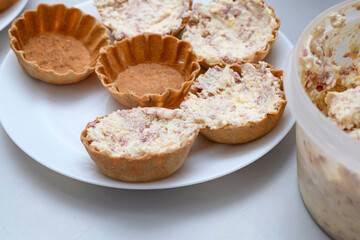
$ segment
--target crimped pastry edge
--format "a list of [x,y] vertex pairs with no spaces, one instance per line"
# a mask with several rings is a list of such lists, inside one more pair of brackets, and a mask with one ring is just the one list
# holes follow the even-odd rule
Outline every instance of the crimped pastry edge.
[[[265,135],[275,128],[282,116],[287,102],[286,103],[285,93],[283,92],[282,97],[283,100],[280,105],[278,111],[274,113],[270,113],[266,114],[266,117],[259,121],[253,122],[254,121],[248,122],[244,125],[240,126],[235,126],[231,124],[228,124],[220,128],[214,129],[204,126],[200,131],[200,133],[210,140],[214,142],[228,144],[237,144],[249,142],[257,139]],[[283,91],[282,79],[283,74],[283,70],[274,70],[273,66],[269,64],[265,67],[273,69],[270,71],[273,75],[281,80],[281,90]],[[230,68],[239,73],[241,70],[242,66],[246,64],[234,64],[230,65]],[[249,63],[258,68],[260,64]],[[191,93],[197,94],[195,91]]]
[[[168,35],[175,36],[177,35],[184,29],[188,22],[190,18],[190,16],[186,17],[184,17],[182,18],[182,22],[179,28],[174,28],[163,34],[161,35]],[[183,0],[189,3],[189,9],[191,12],[192,8],[193,0]],[[122,39],[117,38],[112,34],[113,37],[118,41],[120,41],[127,38],[132,38],[132,37],[120,38]],[[115,30],[109,26],[105,24],[104,24],[110,31],[111,33]],[[100,16],[103,18],[102,13],[98,10]],[[132,36],[134,37],[136,36]]]
[[[25,57],[25,53],[21,45],[26,43],[21,43],[22,40],[19,39],[20,35],[25,33],[20,30],[18,25],[24,25],[29,17],[37,17],[38,11],[54,11],[58,9],[63,9],[64,14],[69,11],[73,11],[76,14],[80,14],[81,16],[78,21],[85,17],[92,19],[95,24],[92,28],[92,34],[97,29],[99,29],[101,33],[101,37],[98,36],[96,48],[92,50],[99,52],[101,47],[105,46],[110,44],[110,39],[107,33],[107,29],[94,17],[81,11],[80,9],[72,7],[70,9],[63,4],[56,4],[52,5],[41,3],[33,10],[27,10],[18,18],[14,20],[8,32],[9,36],[9,41],[11,49],[14,51],[19,63],[26,72],[31,76],[45,82],[58,85],[75,83],[84,79],[89,75],[94,72],[95,68],[96,60],[93,60],[90,66],[85,66],[82,72],[76,72],[70,69],[65,73],[60,73],[56,72],[52,69],[44,69],[40,67],[36,61],[28,61]],[[43,29],[36,29],[42,32],[36,32],[28,38],[45,33],[58,33],[55,31],[46,31]],[[94,54],[84,45],[89,51],[90,55]],[[35,24],[31,27],[35,28]],[[91,37],[90,33],[87,37]],[[54,30],[60,30],[58,28]],[[70,33],[68,36],[72,36]]]
[[[194,80],[200,70],[200,66],[197,60],[197,56],[193,51],[191,44],[185,41],[180,40],[172,36],[167,35],[167,36],[151,33],[144,33],[144,34],[120,41],[115,42],[114,45],[102,49],[100,56],[96,65],[95,71],[102,84],[117,101],[127,108],[139,107],[165,107],[170,108],[179,104],[183,99]],[[127,68],[125,67],[143,63],[160,63],[168,66],[172,66],[177,57],[183,54],[187,55],[186,56],[185,68],[190,68],[190,74],[186,78],[180,89],[175,89],[167,88],[163,94],[146,94],[142,96],[137,96],[133,91],[121,92],[112,83],[116,81],[116,76],[110,76],[113,69],[120,68],[119,73]],[[131,50],[134,42],[145,41],[146,46],[145,53],[135,56]],[[149,45],[150,41],[156,41],[161,42],[161,51],[163,52],[156,51],[156,59],[150,54]],[[176,55],[165,56],[169,54],[164,51],[167,42],[176,43],[177,50]],[[118,57],[119,47],[127,46],[129,54],[129,58],[128,60]],[[179,54],[179,49],[182,45],[186,46],[183,49],[182,54]],[[112,63],[111,59],[115,59],[116,63]],[[136,50],[141,51],[138,47]],[[140,55],[146,55],[141,57]],[[115,51],[115,53],[110,53]]]
[[[276,17],[274,9],[270,6],[263,0],[261,0],[262,4],[268,7],[269,7],[272,12],[272,16],[275,20],[277,24],[275,28],[274,28],[272,32],[273,36],[267,43],[265,49],[263,50],[256,51],[253,55],[246,57],[242,60],[238,60],[231,64],[237,64],[252,63],[257,62],[263,60],[267,56],[270,51],[271,47],[272,47],[276,40],[278,35],[278,31],[280,27],[281,22],[279,18]],[[224,67],[224,66],[228,65],[226,62],[221,59],[218,61],[210,64],[206,59],[200,56],[198,56],[198,60],[201,66],[205,68],[208,68],[216,66]],[[191,23],[189,22],[189,20],[187,24]]]
[[[179,170],[184,163],[197,136],[199,132],[198,128],[191,138],[181,143],[180,147],[159,153],[153,154],[147,153],[139,157],[132,157],[128,155],[120,156],[112,156],[106,151],[99,151],[93,146],[91,146],[91,139],[87,136],[87,132],[90,122],[89,122],[81,134],[80,139],[89,155],[103,174],[114,179],[126,182],[149,182],[159,180],[167,177]],[[96,118],[95,122],[98,123],[100,120],[108,115]]]

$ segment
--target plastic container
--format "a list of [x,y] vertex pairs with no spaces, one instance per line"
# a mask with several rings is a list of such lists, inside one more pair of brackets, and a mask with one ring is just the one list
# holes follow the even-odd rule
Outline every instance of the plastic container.
[[[356,3],[360,5],[360,1],[345,1],[325,11],[312,21],[305,29],[288,59],[284,74],[284,85],[286,97],[291,110],[297,120],[296,131],[298,174],[298,184],[304,203],[315,221],[329,236],[335,239],[360,239],[360,142],[350,137],[323,114],[313,103],[308,96],[301,82],[299,73],[301,69],[299,65],[299,58],[305,42],[310,34],[316,26],[334,12],[338,11]],[[345,13],[348,20],[360,20],[360,7]],[[325,31],[330,31],[332,27],[328,23]]]

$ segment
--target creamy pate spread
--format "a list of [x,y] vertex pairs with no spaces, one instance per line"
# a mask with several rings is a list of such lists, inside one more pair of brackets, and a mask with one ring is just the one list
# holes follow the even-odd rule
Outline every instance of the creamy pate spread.
[[281,88],[282,79],[274,76],[265,62],[259,62],[258,68],[249,63],[245,64],[241,67],[241,74],[235,71],[227,65],[224,69],[217,66],[211,68],[204,74],[199,76],[191,87],[191,90],[185,100],[180,107],[193,115],[198,122],[211,129],[218,129],[230,124],[234,126],[243,126],[249,123],[261,121],[267,117],[267,114],[277,113],[284,102],[284,94]]
[[100,14],[103,23],[111,29],[114,37],[118,40],[135,36],[147,32],[163,34],[168,34],[181,28],[183,24],[183,20],[190,16],[191,5],[189,0],[110,0],[95,0],[94,3]]
[[39,66],[44,69],[49,70],[53,70],[58,73],[65,73],[70,70],[73,70],[75,72],[80,72],[84,70],[85,66],[90,65],[90,60],[91,60],[89,52],[83,44],[78,40],[73,37],[60,34],[56,33],[46,33],[30,38],[24,46],[25,58],[29,61],[36,61]]
[[269,41],[275,38],[273,32],[278,26],[273,10],[264,2],[260,0],[251,0],[253,1],[243,0],[236,1],[230,0],[213,0],[209,5],[205,5],[198,3],[193,6],[193,11],[185,32],[182,37],[185,40],[190,42],[194,48],[195,53],[200,57],[206,60],[209,65],[215,65],[221,60],[226,63],[243,62],[255,55],[257,51],[265,50]]
[[[301,54],[299,58],[299,72],[301,79],[303,85],[310,98],[318,108],[322,112],[338,125],[337,126],[347,132],[351,132],[360,127],[360,87],[360,55],[359,51],[360,47],[360,20],[347,21],[344,12],[349,9],[344,10],[332,13],[328,18],[328,21],[324,21],[317,25],[307,38],[301,50]],[[358,11],[359,6],[351,6]]]
[[95,147],[99,151],[105,151],[112,156],[122,156],[139,157],[145,154],[151,154],[162,153],[179,148],[185,143],[196,135],[198,127],[192,122],[191,118],[184,113],[180,108],[174,110],[162,108],[139,108],[141,107],[128,110],[119,110],[108,115],[98,120],[89,123],[87,127],[87,135],[92,141],[90,145]]
[[344,130],[349,129],[360,128],[360,86],[353,89],[349,89],[343,92],[328,92],[326,96],[325,101],[328,107],[328,114],[329,118],[336,122],[338,127]]

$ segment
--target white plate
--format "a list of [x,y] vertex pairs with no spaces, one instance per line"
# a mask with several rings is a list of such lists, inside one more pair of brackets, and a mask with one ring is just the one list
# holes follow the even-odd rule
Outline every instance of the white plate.
[[5,28],[8,24],[12,22],[13,19],[17,17],[25,6],[27,4],[28,0],[19,0],[8,9],[0,13],[0,31]]
[[[64,86],[51,85],[29,77],[22,69],[18,63],[14,53],[10,51],[5,58],[0,70],[0,117],[3,127],[12,140],[26,153],[38,162],[55,171],[72,178],[93,184],[117,188],[130,189],[159,189],[180,187],[208,181],[230,173],[242,168],[258,159],[274,147],[288,132],[294,124],[294,119],[290,114],[290,110],[286,108],[283,116],[276,128],[266,136],[250,143],[239,145],[228,145],[212,143],[199,135],[184,165],[178,172],[163,180],[147,183],[126,183],[113,180],[101,174],[86,152],[80,140],[80,134],[88,122],[94,119],[98,116],[102,116],[119,108],[119,104],[112,98],[94,75],[77,84]],[[278,38],[266,60],[277,69],[282,69],[292,46],[288,39],[280,32]],[[77,6],[85,12],[98,17],[98,13],[90,1]]]

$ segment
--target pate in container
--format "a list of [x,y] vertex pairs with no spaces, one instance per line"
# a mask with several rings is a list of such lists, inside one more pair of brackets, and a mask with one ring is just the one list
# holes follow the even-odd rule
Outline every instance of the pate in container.
[[349,0],[341,3],[323,12],[309,24],[302,34],[288,59],[284,75],[284,83],[285,93],[291,110],[297,120],[296,131],[298,174],[298,183],[302,198],[311,215],[321,228],[331,237],[335,239],[360,239],[360,52],[360,1]]

